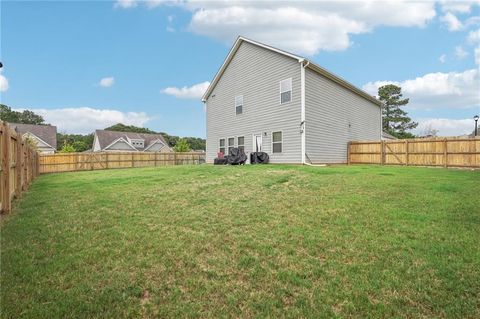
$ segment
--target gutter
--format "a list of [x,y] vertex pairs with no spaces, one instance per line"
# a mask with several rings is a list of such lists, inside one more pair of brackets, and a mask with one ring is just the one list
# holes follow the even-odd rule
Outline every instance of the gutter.
[[304,59],[300,59],[299,61],[301,68],[301,120],[300,124],[301,142],[301,162],[302,164],[306,164],[306,136],[305,131],[306,127],[305,122],[305,81],[305,72],[306,66],[307,68],[310,63],[310,61]]

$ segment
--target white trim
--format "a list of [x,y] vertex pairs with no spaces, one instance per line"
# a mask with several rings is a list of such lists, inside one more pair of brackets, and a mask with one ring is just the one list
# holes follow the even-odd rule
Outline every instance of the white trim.
[[138,151],[137,149],[126,140],[122,137],[119,138],[115,140],[103,149],[103,150],[107,150],[108,149],[116,143],[122,141],[126,143],[128,145],[133,149],[136,151]]
[[256,136],[260,136],[261,140],[261,152],[263,152],[263,134],[262,132],[260,133],[252,133],[252,152],[257,152],[256,145]]
[[306,109],[305,111],[306,103],[306,97],[305,93],[306,91],[305,87],[306,83],[305,78],[305,67],[308,66],[309,62],[308,61],[306,66],[303,62],[301,64],[300,62],[301,74],[301,119],[300,123],[301,141],[301,163],[305,165],[306,159],[306,142],[305,123],[306,115],[305,117]]
[[[293,100],[293,81],[291,77],[283,80],[281,80],[279,82],[279,104],[281,105],[291,103]],[[290,91],[286,91],[282,92],[282,87],[281,89],[282,83],[282,82],[286,81],[289,80],[290,82]],[[287,102],[283,102],[282,104],[282,93],[287,93],[285,92],[290,92],[290,100]]]
[[155,140],[143,150],[145,152],[154,145],[159,143],[164,146],[162,147],[161,147],[159,151],[166,147],[165,143],[159,139],[157,139]]
[[[283,142],[283,130],[279,130],[277,131],[271,131],[271,150],[272,156],[278,154],[282,154],[284,153]],[[274,142],[277,143],[281,143],[281,152],[275,152],[274,154],[273,145],[274,144],[273,137],[273,133],[278,133],[280,132],[281,134],[281,141],[279,142]]]
[[[244,98],[243,94],[239,95],[236,95],[234,98],[234,106],[235,116],[241,115],[243,114]],[[241,98],[242,103],[239,105],[237,105],[237,99],[238,97],[242,97]],[[242,107],[242,112],[237,114],[237,107],[240,106]]]
[[[245,136],[243,135],[239,136],[236,136],[236,147],[239,148],[239,146],[243,146],[244,152],[245,154]],[[242,137],[243,139],[243,144],[239,144],[238,141],[239,137]]]
[[300,62],[304,60],[304,58],[295,55],[279,49],[251,40],[241,36],[239,36],[230,50],[227,56],[219,70],[217,72],[206,91],[202,97],[202,101],[206,101],[208,97],[212,92],[218,81],[240,46],[242,42],[247,42],[258,46],[278,53],[292,58],[297,60]]
[[22,135],[22,138],[25,138],[25,135],[30,135],[30,137],[33,137],[37,139],[55,151],[57,149],[51,145],[43,140],[43,139],[40,138],[36,135],[32,133],[27,131],[27,132]]
[[217,151],[219,154],[221,147],[222,149],[220,142],[222,140],[224,140],[224,144],[223,148],[224,150],[223,154],[226,155],[227,155],[227,151],[226,153],[227,149],[226,147],[227,143],[227,139],[225,138],[220,138],[218,139],[219,143],[218,146],[219,146],[217,150],[219,151]]
[[[232,137],[227,137],[226,141],[227,149],[227,155],[231,155],[229,153],[229,148],[231,147],[235,148],[236,146],[236,142],[235,144],[236,137],[234,136]],[[233,140],[233,146],[230,146],[229,142],[229,138],[230,139],[232,138]]]

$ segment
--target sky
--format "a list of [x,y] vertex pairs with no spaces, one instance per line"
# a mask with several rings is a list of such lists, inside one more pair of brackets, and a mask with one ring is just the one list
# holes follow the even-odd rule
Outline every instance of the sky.
[[480,1],[439,1],[435,2],[389,1],[271,2],[263,1],[139,1],[131,0],[109,1],[2,1],[0,5],[0,58],[4,66],[0,71],[0,102],[17,110],[30,109],[40,114],[61,132],[86,134],[119,122],[144,127],[176,135],[205,137],[205,111],[201,97],[239,35],[304,56],[373,95],[379,86],[389,83],[400,85],[411,102],[404,108],[419,125],[413,133],[422,134],[436,129],[441,136],[470,134],[474,127],[473,115],[480,114]]

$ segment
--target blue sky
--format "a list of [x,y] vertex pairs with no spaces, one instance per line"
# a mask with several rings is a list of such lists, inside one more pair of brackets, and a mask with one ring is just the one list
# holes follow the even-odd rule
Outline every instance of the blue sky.
[[200,96],[218,69],[237,35],[242,35],[307,57],[358,86],[374,94],[378,86],[387,82],[399,83],[404,89],[404,95],[412,99],[407,111],[419,123],[418,133],[432,129],[439,130],[439,135],[456,135],[473,131],[473,115],[480,112],[480,80],[479,71],[480,49],[480,11],[479,2],[320,2],[178,2],[122,0],[118,2],[100,1],[27,2],[21,1],[1,1],[1,60],[4,65],[0,75],[1,102],[15,109],[34,109],[63,132],[84,133],[119,122],[137,125],[182,136],[205,136],[205,115]]

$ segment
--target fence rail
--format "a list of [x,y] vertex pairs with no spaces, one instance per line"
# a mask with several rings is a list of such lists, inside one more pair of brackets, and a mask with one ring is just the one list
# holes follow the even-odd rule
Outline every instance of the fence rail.
[[13,130],[5,123],[0,121],[0,213],[11,213],[11,205],[13,198],[19,198],[22,192],[26,190],[33,180],[39,173],[39,156],[36,150],[25,141],[22,136]]
[[194,164],[199,164],[205,162],[205,153],[196,152],[180,153],[169,153],[153,152],[149,153],[137,152],[92,152],[88,153],[61,153],[40,155],[39,167],[40,173],[49,173],[58,172],[77,171],[107,169],[126,168],[138,167],[159,166]]
[[465,167],[476,168],[480,167],[480,137],[475,138],[441,138],[419,139],[412,139],[385,141],[368,141],[350,142],[348,148],[348,164],[374,164],[391,165],[424,166],[455,167]]

